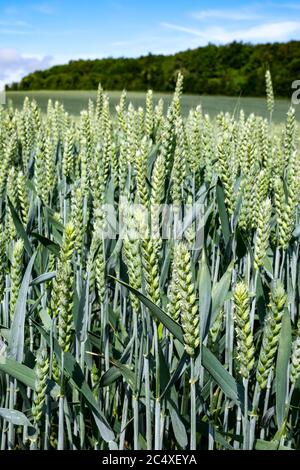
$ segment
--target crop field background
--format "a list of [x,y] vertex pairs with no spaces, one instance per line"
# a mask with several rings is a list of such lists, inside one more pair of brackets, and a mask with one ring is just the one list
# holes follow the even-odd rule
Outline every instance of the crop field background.
[[[183,117],[187,117],[190,110],[201,104],[203,109],[203,113],[208,113],[212,118],[221,112],[228,112],[237,115],[242,108],[246,115],[253,113],[263,117],[268,117],[268,111],[267,111],[264,98],[241,97],[186,95],[184,94],[181,99],[181,111]],[[7,92],[6,95],[8,101],[12,100],[13,106],[19,109],[23,107],[24,97],[28,96],[31,100],[34,99],[45,114],[47,108],[48,100],[57,101],[63,104],[66,111],[71,114],[75,115],[79,115],[81,111],[85,109],[89,100],[96,101],[96,91],[35,91],[23,92]],[[274,122],[279,123],[286,120],[286,115],[290,105],[288,100],[281,99],[276,101],[276,105],[272,117]],[[145,94],[141,92],[127,92],[127,102],[131,102],[136,108],[145,106]],[[121,92],[112,91],[107,93],[110,99],[112,115],[115,115],[115,106],[119,103]],[[166,107],[170,105],[172,98],[172,94],[160,93],[154,93],[153,100],[155,105],[162,97]],[[296,119],[300,122],[300,109],[296,105],[295,110]]]
[[196,96],[182,97],[182,78],[179,74],[174,95],[156,103],[150,90],[146,97],[139,94],[105,94],[100,86],[95,101],[87,103],[90,93],[53,93],[51,102],[47,92],[24,95],[12,94],[14,104],[0,107],[0,302],[0,449],[169,449],[215,450],[232,449],[300,449],[300,276],[299,267],[300,135],[295,110],[283,101],[274,102],[270,77],[266,74],[267,100],[244,99],[239,102],[246,110],[235,109],[236,99],[203,97],[201,107]]

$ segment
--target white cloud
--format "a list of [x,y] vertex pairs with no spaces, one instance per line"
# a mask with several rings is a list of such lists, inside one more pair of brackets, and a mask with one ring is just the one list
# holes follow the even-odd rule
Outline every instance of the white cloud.
[[213,19],[230,20],[235,21],[248,20],[252,20],[261,18],[261,16],[252,9],[229,10],[213,9],[208,9],[206,10],[202,10],[197,12],[193,12],[191,16],[199,20],[208,19]]
[[53,58],[50,56],[40,56],[28,54],[20,54],[16,49],[12,48],[0,48],[0,85],[12,83],[14,81],[19,81],[21,78],[29,73],[49,67],[52,63]]
[[262,24],[257,26],[240,31],[235,32],[231,33],[231,39],[232,41],[237,33],[238,38],[244,40],[268,40],[272,41],[289,39],[289,36],[295,34],[295,33],[300,34],[300,21],[284,21],[282,22],[278,22]]
[[283,21],[281,22],[265,23],[242,29],[224,29],[226,28],[217,26],[197,29],[170,23],[161,23],[162,26],[168,29],[181,32],[186,33],[192,36],[204,39],[206,43],[210,42],[227,43],[236,40],[260,42],[258,41],[282,41],[290,39],[295,35],[300,36],[300,21]]
[[162,22],[161,24],[164,28],[176,31],[182,32],[196,36],[203,37],[206,35],[205,30],[200,30],[193,28],[183,26],[166,22]]

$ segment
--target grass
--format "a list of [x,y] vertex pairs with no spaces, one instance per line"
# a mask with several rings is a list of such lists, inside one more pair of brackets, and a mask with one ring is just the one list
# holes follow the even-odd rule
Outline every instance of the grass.
[[[202,104],[204,113],[208,113],[212,117],[216,116],[220,111],[233,113],[243,109],[246,114],[254,113],[267,118],[267,111],[264,98],[259,98],[215,96],[182,95],[182,114],[186,117],[191,107],[195,107],[200,103]],[[66,110],[73,115],[78,115],[82,110],[86,108],[89,99],[96,100],[96,91],[35,91],[31,92],[11,92],[7,93],[7,99],[12,101],[15,107],[21,109],[24,99],[27,95],[32,99],[36,99],[43,112],[46,111],[48,99],[57,100],[64,104]],[[284,121],[290,104],[288,100],[276,100],[276,104],[273,116],[274,122],[280,122]],[[128,100],[132,102],[136,107],[145,105],[145,94],[142,92],[127,92]],[[120,93],[119,91],[108,92],[111,102],[113,113],[115,105],[119,103]],[[154,93],[155,102],[160,98],[164,99],[166,106],[170,104],[172,98],[171,94]],[[300,106],[296,106],[296,118],[300,121]]]

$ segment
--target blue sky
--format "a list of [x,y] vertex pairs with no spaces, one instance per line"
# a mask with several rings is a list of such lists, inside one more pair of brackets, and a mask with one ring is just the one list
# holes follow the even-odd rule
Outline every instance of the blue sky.
[[31,71],[48,67],[53,64],[64,63],[72,59],[123,56],[134,57],[152,52],[167,54],[204,45],[209,42],[220,44],[238,40],[260,43],[270,41],[287,41],[291,39],[300,39],[300,2],[293,1],[275,0],[256,2],[230,0],[226,1],[190,0],[59,0],[40,1],[12,0],[0,0],[0,81],[10,82],[18,79]]

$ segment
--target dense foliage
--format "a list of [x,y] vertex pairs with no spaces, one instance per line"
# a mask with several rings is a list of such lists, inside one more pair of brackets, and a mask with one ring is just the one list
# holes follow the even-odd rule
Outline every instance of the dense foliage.
[[264,77],[266,69],[270,68],[273,79],[276,96],[291,97],[291,82],[300,78],[300,41],[293,41],[286,43],[279,43],[258,45],[246,44],[236,42],[221,46],[210,45],[168,56],[150,54],[139,58],[110,58],[98,60],[83,60],[71,61],[66,65],[55,66],[47,70],[32,73],[10,87],[10,90],[37,90],[41,89],[54,90],[77,90],[96,89],[100,81],[106,90],[144,90],[151,88],[156,91],[173,91],[179,69],[185,77],[185,93],[204,94],[256,96],[264,96]]
[[0,277],[0,449],[185,449],[300,449],[300,422],[299,209],[300,193],[299,134],[293,107],[289,110],[286,123],[279,129],[271,122],[274,105],[271,76],[267,73],[267,106],[271,116],[268,120],[241,112],[236,116],[220,113],[214,121],[198,107],[190,110],[187,120],[181,114],[182,75],[178,80],[172,103],[166,111],[162,100],[154,107],[152,91],[147,92],[145,107],[133,108],[123,92],[115,117],[111,117],[108,97],[99,86],[96,107],[91,101],[78,120],[67,114],[61,104],[49,102],[47,114],[43,116],[35,103],[25,99],[23,109],[0,108],[0,192],[1,196]]

